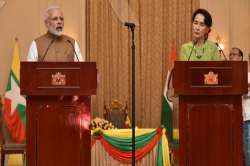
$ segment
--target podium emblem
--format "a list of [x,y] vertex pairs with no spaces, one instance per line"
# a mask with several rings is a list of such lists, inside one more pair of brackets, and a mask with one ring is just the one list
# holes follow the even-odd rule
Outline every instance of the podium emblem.
[[66,85],[66,75],[61,73],[62,72],[56,72],[56,73],[51,75],[51,84],[56,86],[60,85],[58,86]]
[[218,74],[213,73],[215,72],[209,71],[208,74],[204,74],[204,84],[207,85],[218,85]]

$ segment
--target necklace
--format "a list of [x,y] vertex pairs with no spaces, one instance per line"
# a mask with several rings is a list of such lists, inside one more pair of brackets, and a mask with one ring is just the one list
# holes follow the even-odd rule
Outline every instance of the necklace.
[[203,56],[205,51],[204,46],[201,50],[201,48],[197,48],[196,46],[195,51],[195,56],[199,59]]

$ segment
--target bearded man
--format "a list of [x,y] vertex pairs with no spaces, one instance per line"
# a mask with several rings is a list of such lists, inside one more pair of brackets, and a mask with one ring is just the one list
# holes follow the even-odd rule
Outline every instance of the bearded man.
[[45,25],[47,28],[47,33],[43,35],[32,41],[29,51],[27,59],[29,61],[49,61],[60,62],[81,61],[85,61],[85,57],[82,56],[78,44],[73,38],[63,34],[64,24],[64,20],[63,13],[59,7],[57,6],[51,6],[46,9],[44,16],[44,21]]

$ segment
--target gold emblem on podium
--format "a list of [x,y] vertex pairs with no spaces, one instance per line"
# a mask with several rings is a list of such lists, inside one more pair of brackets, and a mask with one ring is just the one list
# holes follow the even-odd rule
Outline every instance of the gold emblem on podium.
[[209,71],[208,74],[204,74],[204,84],[207,85],[218,85],[218,74],[213,73],[215,72]]
[[54,85],[58,86],[59,84],[59,86],[66,85],[66,75],[61,73],[62,72],[56,72],[56,73],[51,75],[51,84]]

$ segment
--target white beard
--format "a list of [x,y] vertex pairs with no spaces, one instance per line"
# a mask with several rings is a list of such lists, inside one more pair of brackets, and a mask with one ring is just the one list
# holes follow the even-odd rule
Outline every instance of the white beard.
[[51,27],[48,27],[48,31],[52,34],[57,36],[61,36],[63,33],[63,28],[62,30],[58,30]]

